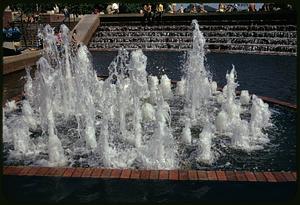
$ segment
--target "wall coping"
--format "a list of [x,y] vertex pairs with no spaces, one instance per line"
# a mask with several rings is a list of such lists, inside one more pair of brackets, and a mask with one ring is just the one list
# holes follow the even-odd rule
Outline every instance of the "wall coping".
[[240,182],[261,182],[272,183],[293,182],[297,182],[297,174],[295,171],[275,172],[266,171],[262,172],[242,171],[234,171],[220,170],[214,171],[192,170],[148,170],[126,169],[91,168],[54,167],[41,167],[19,166],[4,166],[3,173],[6,176],[25,176],[60,177],[83,178],[112,179],[148,180],[162,180],[185,181],[195,181]]

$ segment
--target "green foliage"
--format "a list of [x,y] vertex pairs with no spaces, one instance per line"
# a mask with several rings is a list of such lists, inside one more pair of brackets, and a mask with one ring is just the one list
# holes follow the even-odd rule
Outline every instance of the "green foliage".
[[119,7],[120,13],[138,13],[143,7],[143,5],[139,3],[120,3]]

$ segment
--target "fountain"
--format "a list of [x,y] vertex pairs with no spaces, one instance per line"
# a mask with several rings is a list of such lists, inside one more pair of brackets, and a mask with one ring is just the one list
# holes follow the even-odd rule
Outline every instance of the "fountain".
[[[26,83],[24,87],[25,99],[17,106],[13,100],[5,105],[3,118],[5,150],[8,154],[4,163],[9,164],[17,162],[22,164],[56,166],[89,166],[145,168],[150,169],[165,169],[186,168],[191,166],[190,161],[195,161],[199,164],[207,164],[211,165],[218,160],[216,140],[229,139],[224,141],[223,145],[229,149],[251,152],[263,148],[269,141],[265,130],[273,124],[270,120],[271,113],[267,104],[253,94],[251,98],[247,90],[242,91],[240,98],[236,97],[237,77],[234,65],[230,73],[226,74],[227,84],[222,91],[217,91],[217,83],[213,81],[210,73],[205,67],[205,39],[196,20],[192,20],[193,38],[192,49],[188,50],[183,77],[177,84],[176,90],[172,89],[171,81],[166,74],[160,77],[148,75],[146,70],[147,58],[140,49],[130,52],[121,47],[116,57],[109,67],[109,77],[104,80],[98,79],[95,71],[92,66],[90,54],[86,46],[82,44],[75,46],[71,44],[68,28],[63,24],[60,29],[63,41],[61,51],[56,47],[53,29],[48,24],[39,35],[45,43],[44,54],[37,63],[37,69],[33,78],[29,75],[31,70],[27,69]],[[187,150],[191,153],[186,159]]]

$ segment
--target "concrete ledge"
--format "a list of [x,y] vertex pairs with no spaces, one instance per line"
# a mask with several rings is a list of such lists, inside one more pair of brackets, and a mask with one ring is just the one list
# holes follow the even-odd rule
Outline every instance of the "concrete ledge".
[[297,176],[296,172],[260,172],[238,171],[225,171],[221,170],[213,171],[189,170],[147,170],[125,169],[88,168],[81,168],[59,167],[40,167],[18,166],[4,166],[3,174],[7,176],[44,176],[67,177],[81,178],[116,179],[146,180],[172,180],[176,181],[180,180],[189,181],[211,181],[246,182],[265,182],[269,183],[288,182],[297,182]]
[[41,50],[37,50],[39,51],[33,51],[25,52],[21,54],[13,56],[11,56],[3,57],[3,73],[4,75],[10,73],[20,70],[24,69],[27,66],[31,66],[35,65],[37,61],[41,56]]
[[74,28],[72,31],[73,34],[74,30],[76,30],[77,34],[77,39],[82,42],[86,45],[88,44],[95,31],[96,31],[100,23],[99,13],[98,15],[93,15],[93,14],[91,15],[84,15],[83,17]]

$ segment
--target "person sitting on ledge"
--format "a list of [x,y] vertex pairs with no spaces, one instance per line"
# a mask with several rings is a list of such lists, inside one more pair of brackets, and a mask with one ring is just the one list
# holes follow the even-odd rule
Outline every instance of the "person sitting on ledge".
[[20,45],[20,39],[22,34],[21,34],[20,30],[16,27],[15,27],[13,22],[12,22],[7,25],[7,26],[3,28],[2,32],[3,40],[3,46],[2,44],[3,52],[3,56],[8,56],[21,54],[21,50],[19,49]]
[[150,3],[146,4],[144,6],[144,23],[147,24],[151,24],[152,22],[153,15],[152,11],[152,7]]
[[176,7],[176,3],[173,3],[172,6],[172,13],[175,14],[177,12]]
[[226,8],[225,4],[221,3],[220,2],[217,12],[225,12]]
[[64,23],[70,20],[70,14],[68,10],[68,8],[66,5],[65,8],[63,10],[64,17],[63,22]]
[[7,30],[6,36],[6,40],[10,42],[13,42],[15,48],[17,49],[21,47],[21,43],[20,43],[22,35],[22,34],[19,28],[15,26],[14,22],[10,22],[9,24],[9,28]]
[[179,13],[184,13],[184,10],[183,5],[182,3],[178,12]]
[[256,7],[255,3],[249,3],[248,7],[248,11],[251,12],[256,12]]
[[109,14],[118,14],[119,12],[119,7],[117,3],[113,3],[113,4],[108,5],[106,9],[108,15]]
[[191,13],[197,13],[196,5],[194,3],[190,12]]
[[205,5],[201,4],[200,5],[199,13],[207,13],[207,12],[204,8],[204,6]]
[[162,16],[164,11],[163,4],[159,3],[156,5],[156,19],[158,23],[161,23],[162,21]]

